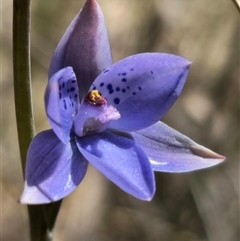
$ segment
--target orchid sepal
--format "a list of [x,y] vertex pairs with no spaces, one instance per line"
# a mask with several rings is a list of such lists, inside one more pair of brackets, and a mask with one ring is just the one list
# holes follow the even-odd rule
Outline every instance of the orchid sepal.
[[48,203],[60,200],[72,192],[77,187],[84,177],[87,169],[88,163],[86,160],[78,150],[74,141],[74,140],[65,145],[58,138],[52,130],[48,130],[38,133],[31,143],[27,155],[27,161],[25,183],[24,191],[20,198],[20,203],[33,204],[39,204]]
[[87,0],[83,7],[73,20],[62,37],[55,51],[50,64],[49,73],[49,79],[55,73],[64,67],[71,66],[76,74],[79,86],[82,86],[79,90],[81,99],[84,97],[95,78],[106,68],[112,64],[112,59],[108,35],[103,14],[96,0]]
[[110,131],[105,131],[101,133],[91,136],[86,136],[81,138],[77,137],[76,140],[77,146],[79,150],[88,161],[105,176],[119,187],[126,192],[139,199],[150,201],[155,193],[155,183],[152,169],[149,161],[146,155],[140,146],[136,144],[129,134],[114,133]]
[[137,143],[139,143],[149,158],[154,171],[177,173],[188,172],[206,168],[219,164],[225,160],[225,157],[216,153],[205,147],[198,144],[192,140],[188,137],[175,130],[162,122],[159,121],[155,124],[149,127],[139,131],[131,133]]

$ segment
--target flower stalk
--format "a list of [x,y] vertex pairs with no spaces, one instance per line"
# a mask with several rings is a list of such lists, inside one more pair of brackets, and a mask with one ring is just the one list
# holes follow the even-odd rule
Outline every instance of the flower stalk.
[[[24,175],[28,147],[35,134],[31,89],[30,52],[30,10],[31,0],[14,0],[13,5],[13,64],[14,84],[15,106],[17,126],[19,145],[23,173]],[[28,211],[30,226],[30,233],[31,241],[52,241],[52,232],[61,201],[51,205],[51,210],[49,211],[50,207],[45,205],[34,205],[36,206],[28,205]]]
[[31,90],[31,83],[30,60],[30,0],[14,0],[13,11],[13,61],[14,83],[15,106],[16,114],[17,125],[19,144],[23,173],[25,169],[26,156],[27,150],[30,143],[35,134],[33,111],[32,103]]

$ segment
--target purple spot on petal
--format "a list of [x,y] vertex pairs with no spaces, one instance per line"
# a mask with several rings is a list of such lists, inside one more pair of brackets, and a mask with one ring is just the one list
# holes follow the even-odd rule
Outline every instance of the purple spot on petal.
[[131,93],[134,95],[136,95],[136,92]]
[[125,93],[126,91],[126,89],[122,89],[122,92]]
[[128,79],[124,78],[123,77],[122,82],[126,82],[127,80]]
[[120,88],[118,87],[117,86],[116,91],[120,91]]
[[64,106],[65,111],[67,109],[66,100],[65,99],[63,100]]
[[103,81],[100,85],[100,87],[103,87],[104,85]]
[[71,87],[70,90],[72,92],[76,89],[73,87]]
[[139,85],[138,89],[141,91],[142,89]]
[[112,94],[114,92],[113,87],[110,83],[109,85],[108,83],[107,88],[109,92],[109,94]]
[[123,71],[122,76],[126,76],[126,72],[124,72]]
[[133,71],[135,69],[131,68],[130,71]]
[[114,100],[113,100],[116,105],[118,105],[120,103],[120,99],[118,98],[114,98]]

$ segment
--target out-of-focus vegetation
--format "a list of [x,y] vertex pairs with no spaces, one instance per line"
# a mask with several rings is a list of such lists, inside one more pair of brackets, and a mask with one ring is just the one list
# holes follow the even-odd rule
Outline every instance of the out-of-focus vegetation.
[[[157,189],[154,199],[150,202],[143,202],[131,197],[112,184],[94,169],[90,167],[84,180],[75,192],[64,200],[56,225],[55,241],[114,241],[237,241],[239,237],[239,58],[239,15],[233,2],[224,0],[213,1],[203,0],[99,0],[108,28],[114,61],[139,52],[166,52],[180,55],[193,62],[186,86],[180,98],[163,120],[171,126],[205,146],[228,157],[223,164],[213,168],[187,174],[174,174],[156,173]],[[2,189],[1,230],[3,241],[28,240],[28,223],[26,207],[17,203],[23,187],[23,179],[20,165],[14,108],[12,62],[12,1],[6,0],[2,2],[2,95],[1,142],[2,150],[1,183]],[[33,92],[35,119],[38,132],[49,127],[46,118],[43,105],[43,96],[50,59],[57,44],[68,25],[83,4],[82,0],[37,0],[32,0],[31,44]]]

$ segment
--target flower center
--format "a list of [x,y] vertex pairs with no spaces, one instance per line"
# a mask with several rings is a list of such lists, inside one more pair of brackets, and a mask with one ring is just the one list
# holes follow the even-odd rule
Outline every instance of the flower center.
[[75,134],[79,136],[83,136],[101,132],[105,130],[108,126],[110,121],[112,120],[116,120],[120,118],[120,114],[116,108],[110,105],[110,106],[107,105],[107,101],[101,94],[98,90],[92,90],[86,95],[81,104],[79,108],[78,112],[74,121],[74,126]]

